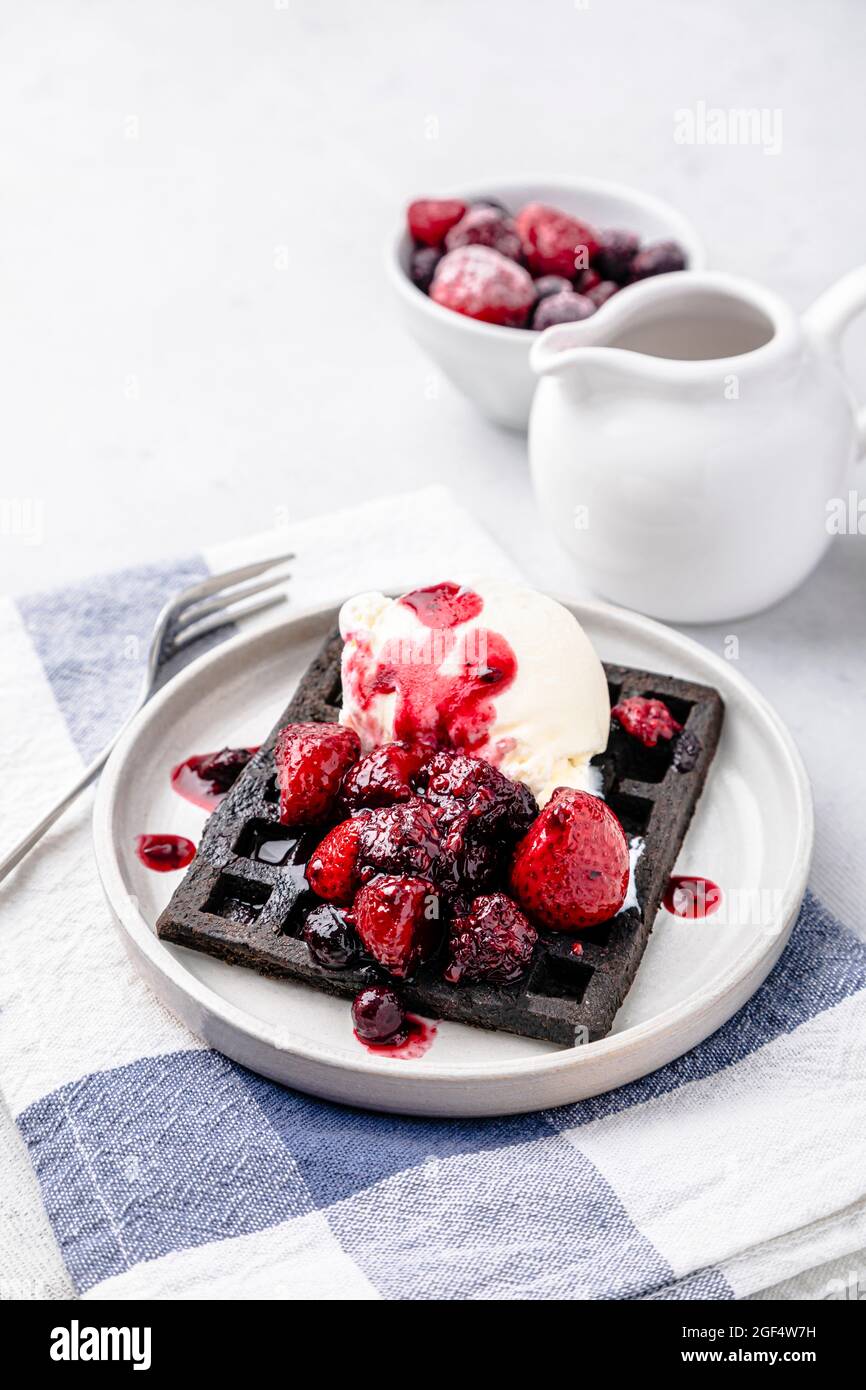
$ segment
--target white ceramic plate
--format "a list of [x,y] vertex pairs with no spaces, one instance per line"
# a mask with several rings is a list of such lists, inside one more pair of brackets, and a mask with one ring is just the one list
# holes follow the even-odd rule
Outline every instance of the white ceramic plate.
[[162,1001],[205,1041],[257,1072],[326,1098],[372,1108],[427,1115],[470,1116],[531,1111],[597,1094],[647,1074],[697,1044],[727,1020],[759,986],[783,949],[805,890],[813,837],[811,795],[805,771],[791,737],[767,702],[725,662],[671,629],[607,605],[563,601],[576,613],[603,659],[715,684],[727,704],[722,740],[676,868],[716,880],[726,894],[723,910],[700,923],[660,912],[635,983],[606,1040],[571,1049],[449,1023],[441,1024],[432,1049],[416,1060],[375,1056],[353,1039],[348,1004],[294,982],[275,981],[159,940],[153,926],[179,878],[176,873],[157,874],[140,865],[134,849],[138,834],[176,832],[198,840],[205,816],[170,789],[169,769],[192,753],[262,741],[336,615],[332,607],[296,616],[264,630],[240,635],[191,665],[141,712],[115,750],[102,777],[95,809],[95,850],[106,896],[133,961]]

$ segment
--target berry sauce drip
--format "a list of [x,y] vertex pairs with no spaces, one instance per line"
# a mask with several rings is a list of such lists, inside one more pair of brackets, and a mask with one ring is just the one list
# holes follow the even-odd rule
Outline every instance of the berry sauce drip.
[[477,617],[483,609],[483,599],[475,592],[451,582],[444,582],[405,594],[398,602],[412,609],[420,622],[430,629],[449,629]]
[[187,838],[173,834],[147,834],[136,837],[136,850],[139,860],[149,869],[159,872],[167,872],[183,869],[192,861],[196,852],[196,845]]
[[442,745],[479,752],[487,742],[495,713],[495,699],[512,685],[517,672],[517,659],[511,647],[501,634],[485,629],[472,629],[462,638],[452,629],[443,628],[419,640],[407,638],[386,646],[375,663],[367,643],[360,643],[350,658],[345,675],[351,684],[355,701],[362,711],[369,711],[376,697],[395,694],[394,739],[410,742],[429,734]]
[[170,777],[172,787],[177,793],[196,806],[209,812],[219,805],[251,757],[258,751],[257,747],[224,749],[217,753],[209,753],[191,756],[173,768]]
[[722,890],[712,881],[703,877],[683,876],[673,876],[669,881],[663,899],[663,905],[672,915],[691,920],[699,920],[711,915],[720,907],[723,897]]
[[430,1049],[437,1032],[437,1026],[407,1013],[405,1030],[399,1041],[380,1044],[370,1042],[361,1037],[354,1029],[356,1040],[373,1055],[399,1058],[405,1060],[413,1060],[421,1057]]

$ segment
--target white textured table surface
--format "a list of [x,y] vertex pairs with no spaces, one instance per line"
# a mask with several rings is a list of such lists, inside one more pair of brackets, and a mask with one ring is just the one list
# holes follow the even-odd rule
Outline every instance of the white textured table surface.
[[[866,100],[860,75],[866,55],[866,7],[858,0],[696,3],[685,0],[558,0],[351,4],[348,0],[185,0],[54,2],[5,14],[0,59],[0,118],[3,124],[0,235],[0,365],[4,379],[2,504],[35,503],[45,518],[41,545],[4,523],[0,537],[0,590],[16,592],[171,553],[433,480],[451,485],[540,586],[576,588],[566,559],[552,550],[530,499],[523,440],[488,426],[434,372],[394,324],[382,267],[383,248],[407,197],[515,172],[605,176],[659,193],[686,211],[706,239],[711,266],[753,275],[801,307],[864,255],[861,150]],[[863,644],[864,547],[851,538],[836,549],[809,590],[745,629],[742,662],[791,720],[814,774],[826,768],[832,752],[809,725],[807,702],[788,693],[773,660],[775,634],[798,623],[822,641],[822,669],[832,673],[843,719],[846,653]],[[33,1278],[53,1292],[66,1286],[9,1128],[0,1151],[6,1181],[0,1247],[0,1293]],[[674,110],[709,105],[781,110],[782,152],[675,144]],[[819,864],[831,902],[835,846],[819,834],[827,777],[818,779]],[[866,394],[866,328],[850,334],[852,376]],[[830,1275],[821,1271],[786,1292],[820,1298]]]

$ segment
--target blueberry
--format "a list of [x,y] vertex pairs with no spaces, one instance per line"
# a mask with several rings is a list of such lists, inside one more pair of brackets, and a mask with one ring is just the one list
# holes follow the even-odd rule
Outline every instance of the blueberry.
[[505,217],[511,217],[509,209],[500,201],[491,197],[474,198],[470,205],[470,209],[481,208],[489,208],[497,211]]
[[535,280],[536,302],[551,295],[563,292],[570,292],[574,289],[572,283],[566,278],[555,275],[544,275]]
[[677,737],[675,742],[672,760],[674,766],[678,772],[683,773],[691,771],[695,766],[702,751],[702,745],[700,739],[695,735],[687,731],[682,731]]
[[307,916],[303,935],[312,959],[319,965],[328,969],[342,969],[354,964],[359,952],[359,941],[353,928],[346,922],[344,914],[330,904],[323,903],[316,906]]
[[435,271],[443,254],[439,249],[431,247],[422,247],[413,251],[410,262],[409,274],[413,284],[426,294],[429,290]]
[[540,301],[532,319],[532,328],[541,331],[553,325],[579,321],[596,312],[596,305],[588,297],[569,290],[549,296]]
[[352,1018],[355,1031],[362,1040],[375,1045],[396,1044],[406,1039],[406,1015],[401,1001],[393,989],[384,985],[370,985],[361,990],[352,1003]]
[[620,286],[612,280],[603,280],[596,286],[588,291],[587,296],[599,308],[611,298],[615,294],[619,291]]
[[673,241],[664,241],[647,247],[634,258],[631,269],[632,278],[636,280],[659,274],[685,270],[686,262],[685,254],[679,244]]
[[640,243],[637,235],[628,231],[613,229],[601,233],[601,246],[594,259],[594,265],[604,280],[612,280],[621,285],[627,283],[631,277],[632,262],[640,250]]

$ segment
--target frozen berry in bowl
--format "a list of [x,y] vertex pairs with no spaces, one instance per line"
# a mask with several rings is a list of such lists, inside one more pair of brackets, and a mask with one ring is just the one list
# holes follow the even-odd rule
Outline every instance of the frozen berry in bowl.
[[445,240],[446,252],[470,245],[487,246],[516,261],[521,258],[521,240],[513,221],[492,207],[476,206],[469,209],[463,218],[448,231]]
[[595,269],[588,269],[581,272],[577,278],[573,287],[579,294],[588,295],[601,283],[601,277]]
[[530,270],[537,275],[555,274],[572,279],[578,271],[587,268],[599,249],[598,235],[590,225],[563,211],[538,202],[531,202],[521,209],[515,220],[521,239],[524,258]]
[[554,325],[580,321],[596,313],[596,305],[588,296],[569,290],[548,297],[540,301],[533,316],[532,327],[540,332]]
[[618,912],[626,896],[629,878],[629,848],[620,820],[603,800],[586,792],[560,787],[541,812],[514,852],[509,883],[514,899],[532,921],[553,930],[573,931],[610,919]]
[[600,234],[600,245],[594,260],[594,266],[602,279],[613,281],[620,285],[627,284],[631,277],[632,264],[640,248],[640,239],[634,232],[617,229],[607,229]]
[[631,268],[632,280],[638,280],[661,274],[684,270],[686,266],[685,253],[676,241],[664,241],[644,248],[634,258]]
[[507,217],[511,217],[511,212],[504,202],[493,197],[485,196],[477,198],[473,198],[470,203],[470,209],[482,207],[496,210],[501,215]]
[[438,304],[455,312],[486,323],[510,327],[524,327],[535,298],[533,280],[525,269],[500,253],[488,247],[473,245],[459,248],[447,253],[437,267],[430,290],[430,297]]
[[352,1003],[352,1021],[357,1036],[366,1043],[375,1046],[398,1045],[406,1040],[408,1033],[405,1011],[397,993],[387,985],[370,985],[361,990]]
[[521,978],[529,968],[538,933],[513,900],[502,892],[475,897],[468,914],[454,919],[451,926],[444,977],[451,984],[481,982],[493,984],[508,984]]
[[354,731],[340,725],[320,723],[289,724],[279,733],[274,752],[280,800],[280,820],[287,825],[313,824],[327,821],[334,809],[344,776],[361,755],[360,741]]
[[611,280],[604,280],[587,292],[587,296],[597,308],[601,307],[619,291],[620,287],[617,283]]
[[462,219],[466,211],[466,203],[455,199],[419,199],[410,204],[407,211],[407,221],[410,234],[415,242],[431,247],[441,247],[450,228]]
[[546,275],[536,278],[535,283],[536,298],[539,302],[543,298],[559,293],[572,291],[574,287],[572,281],[562,276],[556,275]]
[[359,941],[356,933],[340,910],[323,902],[312,909],[306,919],[303,935],[311,957],[317,964],[327,969],[345,969],[356,962],[359,952]]
[[443,253],[439,248],[422,246],[413,250],[410,259],[409,274],[413,284],[426,294],[429,290],[435,271],[442,257]]
[[438,893],[432,882],[426,879],[392,875],[379,875],[358,891],[348,918],[367,950],[382,967],[395,977],[404,978],[413,974],[419,965],[431,957],[438,948],[442,933]]
[[682,725],[674,717],[666,704],[660,699],[634,695],[621,701],[611,709],[611,717],[630,735],[649,748],[655,747],[660,738],[667,741],[682,730]]

